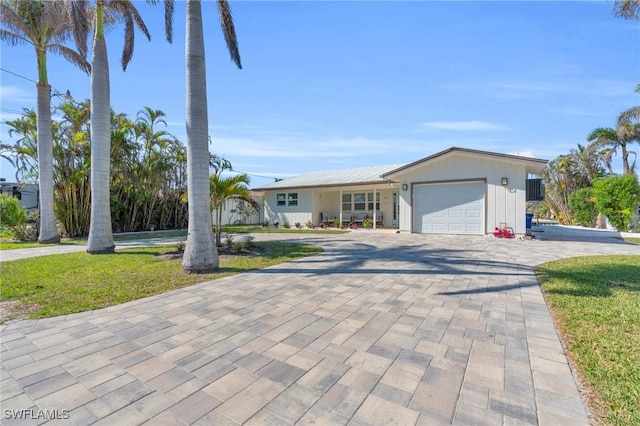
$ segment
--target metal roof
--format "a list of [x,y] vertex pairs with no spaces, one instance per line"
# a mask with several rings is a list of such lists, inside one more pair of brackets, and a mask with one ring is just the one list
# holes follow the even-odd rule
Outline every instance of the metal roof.
[[397,165],[375,166],[311,172],[272,183],[254,189],[258,190],[283,189],[293,188],[316,187],[322,187],[384,183],[388,181],[382,178],[381,175],[397,169],[405,164],[395,164]]

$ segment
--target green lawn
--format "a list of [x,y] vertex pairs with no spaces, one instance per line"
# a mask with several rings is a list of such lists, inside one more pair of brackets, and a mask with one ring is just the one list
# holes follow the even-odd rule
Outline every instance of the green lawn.
[[640,345],[640,256],[624,256],[620,255],[575,258],[546,263],[536,268],[546,300],[550,306],[576,369],[582,378],[583,386],[596,391],[589,403],[604,424],[623,425],[640,425]]
[[234,256],[228,259],[222,257],[219,271],[211,274],[191,275],[182,272],[181,257],[170,260],[163,259],[157,255],[176,249],[175,246],[125,249],[111,255],[89,255],[84,252],[31,258],[3,263],[0,290],[0,301],[18,301],[15,308],[27,313],[29,318],[44,318],[101,308],[234,274],[265,267],[321,252],[322,248],[309,244],[274,242],[260,242],[252,244],[260,251],[257,255]]
[[640,244],[640,238],[624,237],[623,240],[630,243],[636,244]]
[[[295,233],[318,234],[342,234],[349,231],[334,229],[321,229],[269,228],[258,225],[239,225],[237,226],[226,226],[222,228],[222,234],[253,233]],[[181,237],[187,238],[187,231],[175,230],[173,231],[144,232],[113,236],[115,241],[126,241],[143,239],[158,238]],[[5,237],[5,241],[0,235],[0,250],[7,250],[50,246],[54,244],[41,244],[37,242],[29,241],[10,241]],[[75,238],[73,239],[63,239],[60,244],[65,245],[83,245],[87,243],[87,238]]]

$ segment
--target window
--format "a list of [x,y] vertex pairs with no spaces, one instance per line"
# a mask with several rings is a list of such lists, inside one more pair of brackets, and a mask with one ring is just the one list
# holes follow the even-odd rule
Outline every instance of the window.
[[343,193],[342,198],[342,211],[349,211],[372,212],[375,207],[375,211],[380,209],[380,192],[376,192],[375,198],[374,202],[374,192],[368,193]]
[[352,206],[351,204],[352,198],[352,194],[343,194],[342,197],[342,210],[344,211],[348,211],[352,210]]
[[277,193],[276,196],[276,205],[279,206],[297,206],[298,204],[298,193]]
[[[368,193],[367,196],[367,209],[368,211],[372,211],[374,210],[373,193]],[[378,191],[376,194],[375,210],[379,210],[380,208],[380,194]]]
[[364,193],[355,193],[354,196],[354,210],[357,211],[365,211],[366,207],[366,194]]

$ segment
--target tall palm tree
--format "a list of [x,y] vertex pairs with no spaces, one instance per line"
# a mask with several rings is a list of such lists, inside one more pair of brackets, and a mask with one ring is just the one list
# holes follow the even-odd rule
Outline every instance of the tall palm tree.
[[215,238],[217,247],[221,247],[221,238],[222,212],[227,200],[239,200],[250,203],[255,206],[256,203],[251,199],[248,187],[250,183],[250,178],[245,172],[234,176],[222,177],[218,174],[212,174],[210,178],[211,208],[216,210],[216,233]]
[[[632,107],[619,115],[617,122],[616,128],[598,128],[594,130],[588,135],[587,140],[592,143],[601,148],[611,148],[608,155],[608,161],[617,150],[620,149],[623,166],[623,174],[634,174],[637,156],[636,152],[628,149],[629,145],[635,142],[640,142],[640,107]],[[633,163],[628,162],[631,154],[635,157]]]
[[[201,4],[200,0],[187,0],[186,21],[186,72],[187,88],[186,99],[187,162],[188,198],[189,215],[187,243],[183,259],[183,269],[189,273],[202,273],[219,268],[219,258],[213,239],[211,216],[209,202],[209,170],[208,119],[206,89],[206,74],[204,41]],[[231,13],[226,0],[217,0],[218,10],[224,36],[232,61],[241,69],[241,61]]]
[[[87,249],[87,253],[110,253],[114,251],[110,205],[110,152],[111,122],[109,69],[105,33],[106,22],[113,21],[123,21],[125,25],[124,44],[121,60],[122,69],[125,70],[133,55],[135,30],[136,26],[150,40],[150,35],[132,0],[96,0],[93,9],[93,41],[90,101],[91,107],[91,218]],[[87,38],[89,28],[86,17],[88,2],[84,0],[76,0],[71,2],[75,38],[77,43]]]
[[52,52],[60,55],[86,72],[90,73],[90,66],[84,57],[86,50],[79,49],[79,53],[61,44],[71,35],[69,19],[64,3],[53,1],[31,0],[23,1],[13,1],[1,0],[0,5],[0,21],[3,25],[0,29],[0,39],[8,41],[11,45],[30,44],[35,48],[37,60],[38,80],[36,84],[37,90],[37,142],[40,222],[38,241],[42,243],[60,242],[60,237],[57,230],[54,205],[53,162],[53,138],[51,122],[51,87],[48,82],[47,63],[47,52]]

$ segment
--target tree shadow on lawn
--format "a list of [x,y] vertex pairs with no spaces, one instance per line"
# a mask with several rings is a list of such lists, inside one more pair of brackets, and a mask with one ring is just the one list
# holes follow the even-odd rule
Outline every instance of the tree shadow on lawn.
[[614,289],[626,292],[640,292],[640,266],[615,264],[607,265],[597,264],[592,266],[583,266],[558,270],[551,270],[541,267],[536,269],[544,288],[544,282],[558,280],[567,284],[559,288],[555,287],[543,289],[546,294],[566,295],[578,297],[612,297]]

